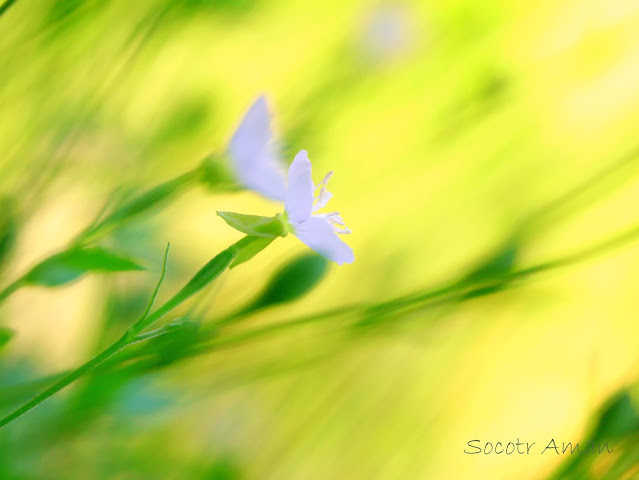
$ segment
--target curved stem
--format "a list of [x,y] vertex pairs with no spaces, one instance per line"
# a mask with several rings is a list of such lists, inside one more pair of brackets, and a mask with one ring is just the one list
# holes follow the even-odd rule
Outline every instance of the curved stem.
[[8,10],[17,0],[7,0],[6,2],[1,5],[0,6],[0,16],[7,12]]
[[169,248],[168,244],[165,253],[161,276],[148,304],[142,315],[137,320],[124,334],[120,339],[81,366],[65,375],[51,386],[0,420],[0,428],[15,420],[35,407],[82,376],[92,371],[129,345],[136,342],[136,337],[147,328],[216,279],[234,261],[241,249],[251,242],[251,237],[244,237],[240,241],[219,253],[199,270],[186,284],[183,288],[150,315],[150,311],[166,273],[166,267]]
[[119,340],[78,368],[67,374],[54,384],[0,420],[0,428],[6,425],[29,411],[82,376],[90,372],[105,361],[117,353],[128,345],[128,336],[122,336]]
[[23,277],[19,278],[10,284],[0,291],[0,303],[10,296],[12,294],[23,286]]

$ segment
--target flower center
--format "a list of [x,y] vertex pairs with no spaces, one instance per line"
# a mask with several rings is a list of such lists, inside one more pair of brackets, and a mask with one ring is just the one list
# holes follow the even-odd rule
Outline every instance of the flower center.
[[327,186],[328,182],[333,174],[333,170],[326,175],[323,179],[315,188],[315,195],[313,203],[313,207],[312,211],[313,213],[325,207],[330,199],[332,198],[332,194],[327,190]]
[[325,219],[333,227],[334,231],[338,234],[348,234],[353,233],[345,224],[342,218],[340,217],[339,212],[330,212],[328,213],[318,213],[313,215]]
[[327,185],[334,172],[331,170],[315,188],[315,194],[312,212],[312,215],[325,219],[333,228],[336,234],[349,234],[353,232],[347,227],[337,211],[326,213],[318,213],[318,211],[325,207],[333,195],[327,190]]

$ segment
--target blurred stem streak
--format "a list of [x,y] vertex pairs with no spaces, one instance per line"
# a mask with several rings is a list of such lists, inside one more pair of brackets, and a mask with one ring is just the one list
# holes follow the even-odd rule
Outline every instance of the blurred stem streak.
[[[427,307],[448,303],[457,303],[499,292],[519,281],[528,277],[588,260],[629,242],[639,236],[639,224],[623,232],[574,254],[503,274],[488,280],[482,280],[469,276],[448,284],[376,304],[358,303],[251,329],[224,336],[215,327],[216,321],[210,322],[211,327],[202,332],[192,343],[183,345],[183,351],[170,361],[159,358],[156,351],[144,341],[166,335],[162,328],[145,333],[141,332],[205,286],[230,265],[238,250],[250,242],[251,237],[246,237],[222,252],[201,269],[179,292],[151,315],[147,316],[165,273],[163,273],[144,313],[122,338],[75,371],[55,374],[3,388],[0,404],[6,404],[52,380],[59,379],[55,384],[0,421],[0,428],[25,413],[80,377],[96,370],[104,374],[123,369],[137,375],[164,367],[179,360],[233,347],[283,331],[352,314],[359,318],[359,325],[393,314],[401,315]],[[138,343],[143,348],[124,351],[124,347]],[[165,272],[166,256],[163,271]]]
[[86,246],[99,240],[130,221],[156,208],[161,208],[199,182],[202,173],[200,167],[190,171],[153,188],[115,208],[113,212],[106,214],[108,203],[98,215],[95,220],[71,241],[67,248],[49,255],[31,268],[23,275],[5,287],[0,292],[0,304],[17,290],[26,285],[24,281],[28,273],[49,261],[54,257],[79,246]]
[[[75,144],[76,140],[82,136],[82,126],[90,122],[91,117],[99,109],[100,105],[108,100],[108,95],[121,86],[123,77],[132,71],[136,61],[169,11],[173,8],[171,2],[157,12],[153,13],[141,21],[129,35],[126,41],[126,50],[122,52],[121,57],[111,70],[104,75],[99,76],[99,81],[95,83],[96,88],[93,97],[87,97],[73,119],[75,127],[67,132],[65,126],[58,133],[64,140],[62,146],[58,145],[59,150],[55,156],[43,156],[38,164],[29,168],[30,175],[21,174],[19,178],[20,184],[15,191],[20,193],[24,207],[20,208],[24,217],[37,209],[36,205],[44,196],[47,190],[47,186],[51,184],[63,167],[64,159]],[[46,28],[22,42],[22,47],[32,42],[40,41],[48,44],[51,32]],[[11,157],[32,156],[18,148],[13,153]],[[8,8],[14,0],[8,0],[1,8]],[[67,20],[80,9],[73,9]],[[18,166],[24,165],[20,160],[13,163]],[[52,28],[61,28],[61,25],[53,24]]]
[[352,313],[360,316],[363,321],[380,316],[385,316],[391,313],[399,314],[441,303],[461,302],[480,296],[496,293],[518,281],[531,276],[584,261],[627,243],[639,236],[639,224],[621,233],[595,245],[568,256],[511,272],[485,282],[472,281],[465,278],[447,285],[373,305],[367,304],[355,304],[256,328],[228,336],[220,336],[219,332],[209,331],[185,352],[183,356],[188,357],[206,353],[226,347],[231,347],[285,330]]
[[7,12],[11,6],[15,4],[18,1],[16,0],[6,0],[0,7],[0,16],[1,16]]
[[51,386],[0,420],[0,428],[15,420],[79,378],[91,372],[129,345],[138,341],[138,336],[147,328],[208,285],[227,269],[244,248],[248,248],[257,237],[246,236],[217,255],[206,264],[172,297],[154,312],[149,314],[165,276],[169,248],[168,244],[165,253],[161,276],[145,310],[139,318],[118,340],[84,364],[76,369],[68,373]]
[[2,302],[12,294],[19,289],[24,285],[23,281],[24,277],[21,277],[8,285],[0,291],[0,303]]
[[72,241],[76,245],[94,242],[124,224],[148,212],[152,209],[163,205],[176,198],[199,180],[201,169],[197,168],[157,186],[120,206],[115,210],[101,219],[102,211],[95,220]]
[[123,335],[119,340],[97,355],[80,367],[67,374],[61,379],[50,387],[24,404],[14,411],[0,420],[0,428],[15,420],[76,380],[86,374],[92,371],[98,366],[121,350],[127,346],[128,338]]
[[560,258],[521,269],[509,272],[485,282],[469,280],[465,278],[445,286],[424,292],[409,295],[373,306],[368,310],[373,314],[384,314],[398,311],[405,307],[419,307],[433,299],[438,299],[451,293],[458,299],[466,299],[497,292],[517,281],[541,273],[585,261],[628,243],[639,237],[639,225],[635,225],[622,232],[596,244],[569,255]]
[[[358,303],[250,329],[224,336],[216,326],[221,327],[216,320],[209,322],[210,326],[198,335],[191,344],[182,345],[183,350],[170,361],[159,358],[152,346],[144,344],[145,340],[155,338],[162,335],[161,329],[137,336],[129,343],[142,343],[141,348],[123,352],[104,363],[102,372],[107,373],[122,368],[132,373],[138,374],[164,367],[178,360],[236,346],[294,328],[300,327],[328,319],[334,320],[352,314],[360,319],[358,325],[363,325],[391,314],[402,315],[413,311],[446,303],[451,304],[463,302],[479,297],[497,293],[528,277],[588,260],[629,242],[639,236],[639,224],[617,235],[571,255],[510,272],[505,273],[500,276],[482,280],[471,276],[466,276],[449,284],[371,305],[370,303]],[[10,390],[15,389],[19,393],[42,384],[42,379],[37,379],[27,383],[11,387],[3,391],[3,404],[15,397],[16,393]]]
[[554,222],[573,213],[578,213],[586,207],[598,201],[625,183],[629,181],[635,176],[630,170],[636,168],[639,161],[639,147],[635,147],[611,164],[606,166],[584,181],[532,213],[521,221],[516,231],[519,238],[528,237],[535,234],[539,229],[543,229]]

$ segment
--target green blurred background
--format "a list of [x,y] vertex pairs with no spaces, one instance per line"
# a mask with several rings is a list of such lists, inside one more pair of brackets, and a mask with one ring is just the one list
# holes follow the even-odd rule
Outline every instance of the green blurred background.
[[[639,3],[633,0],[338,2],[239,0],[128,1],[116,0],[5,0],[0,19],[0,277],[6,285],[38,260],[61,247],[90,222],[113,191],[139,192],[193,169],[209,153],[222,150],[251,102],[265,92],[274,111],[280,148],[288,162],[299,149],[308,149],[317,182],[327,170],[334,170],[331,207],[339,210],[354,233],[346,239],[356,252],[354,265],[328,268],[319,284],[294,301],[261,310],[219,334],[248,336],[186,359],[178,359],[182,344],[158,345],[158,361],[145,371],[118,370],[82,380],[0,431],[0,479],[457,479],[636,478],[639,459],[639,348],[639,274],[637,125],[639,113]],[[159,271],[166,241],[172,242],[168,276],[160,297],[165,300],[207,260],[241,236],[215,215],[216,210],[272,215],[282,208],[251,193],[221,194],[203,186],[193,188],[166,206],[118,229],[101,242],[141,260],[151,271],[88,276],[68,287],[20,289],[0,307],[0,322],[16,333],[0,352],[0,405],[4,413],[39,390],[51,375],[80,364],[129,326],[143,308]],[[290,236],[277,241],[249,263],[227,273],[183,311],[212,322],[245,307],[283,265],[308,251]],[[518,439],[539,444],[607,438],[615,453],[576,460],[556,455],[466,455],[468,440],[509,442]],[[473,291],[432,301],[423,296],[460,279]],[[396,297],[406,300],[400,308],[383,309]],[[281,321],[314,318],[265,331]]]

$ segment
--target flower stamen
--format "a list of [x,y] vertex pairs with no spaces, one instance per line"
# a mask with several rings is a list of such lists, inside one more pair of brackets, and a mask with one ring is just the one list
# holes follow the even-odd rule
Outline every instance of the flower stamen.
[[287,228],[305,244],[326,258],[340,264],[351,263],[355,260],[352,249],[340,239],[338,235],[351,233],[344,223],[338,212],[319,213],[333,196],[327,189],[327,184],[334,172],[329,172],[318,185],[312,181],[311,163],[306,151],[302,150],[295,157],[289,170],[289,182],[283,219],[287,224]]
[[[333,170],[327,174],[320,183],[316,185],[314,191],[317,192],[314,198],[313,203],[313,207],[312,211],[313,213],[325,207],[330,199],[332,198],[332,194],[327,189],[327,184],[333,174]],[[319,189],[319,192],[316,191]]]
[[353,233],[346,225],[338,212],[334,211],[334,212],[315,214],[315,216],[322,218],[328,221],[331,225],[336,233],[341,234],[348,234]]
[[329,171],[325,176],[316,186],[315,189],[316,190],[319,188],[324,188],[327,186],[328,182],[333,175],[334,173],[334,171]]

